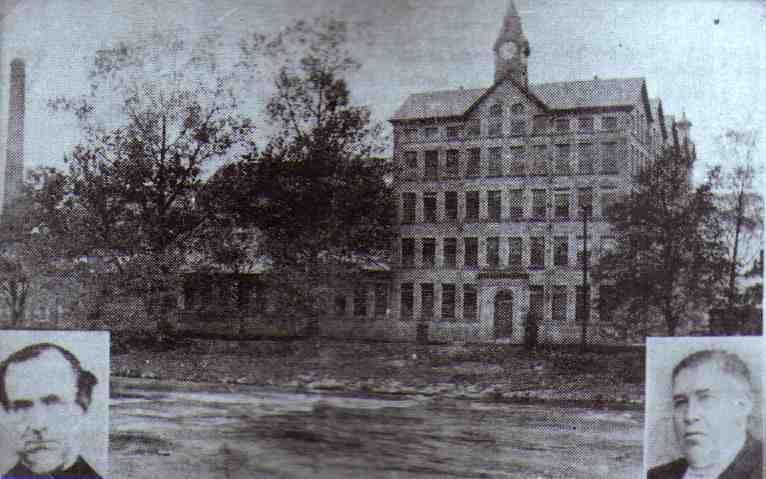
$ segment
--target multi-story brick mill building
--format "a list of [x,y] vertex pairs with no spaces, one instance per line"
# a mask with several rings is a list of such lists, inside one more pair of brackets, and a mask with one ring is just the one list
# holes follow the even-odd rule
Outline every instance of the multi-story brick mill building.
[[[687,136],[691,125],[685,118],[678,122],[663,115],[661,101],[649,98],[644,78],[599,79],[541,84],[529,83],[526,63],[533,57],[517,11],[511,2],[495,45],[495,82],[486,88],[426,92],[410,95],[391,119],[394,132],[394,157],[401,167],[398,182],[400,234],[389,302],[388,327],[393,335],[415,337],[416,324],[428,324],[431,339],[464,340],[506,339],[513,343],[522,342],[534,324],[539,342],[567,342],[579,339],[583,280],[584,229],[582,211],[588,211],[587,251],[592,260],[613,241],[605,213],[618,196],[629,191],[639,168],[675,137],[693,146]],[[611,319],[607,299],[617,286],[591,285],[590,332],[597,341],[601,327]]]

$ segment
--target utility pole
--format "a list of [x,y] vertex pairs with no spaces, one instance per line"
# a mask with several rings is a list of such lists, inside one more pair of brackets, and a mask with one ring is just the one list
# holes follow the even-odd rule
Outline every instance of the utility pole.
[[587,352],[587,331],[588,321],[590,314],[590,296],[588,280],[588,267],[589,263],[588,240],[588,217],[590,214],[591,206],[584,203],[581,207],[581,212],[583,220],[583,251],[582,266],[583,276],[582,280],[583,300],[583,308],[581,322],[581,352]]

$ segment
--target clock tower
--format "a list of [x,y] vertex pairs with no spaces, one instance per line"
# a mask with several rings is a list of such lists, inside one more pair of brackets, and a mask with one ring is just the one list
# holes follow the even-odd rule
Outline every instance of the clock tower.
[[509,0],[509,6],[503,21],[503,25],[493,48],[495,56],[495,84],[507,78],[511,77],[526,87],[528,86],[527,71],[527,59],[530,54],[529,43],[523,32],[520,18],[513,1]]

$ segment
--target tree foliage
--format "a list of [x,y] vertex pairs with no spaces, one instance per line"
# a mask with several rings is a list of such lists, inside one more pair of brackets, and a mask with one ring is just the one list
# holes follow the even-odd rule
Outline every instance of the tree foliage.
[[599,283],[616,285],[621,293],[612,299],[623,312],[626,329],[644,328],[644,335],[655,326],[653,318],[659,319],[666,334],[675,335],[682,326],[689,326],[696,309],[708,307],[710,301],[721,288],[723,279],[722,272],[726,267],[721,225],[716,214],[714,195],[709,180],[696,188],[688,184],[688,163],[678,148],[671,147],[640,171],[635,189],[614,206],[610,219],[616,241],[614,248],[605,252],[594,270],[594,277]]
[[196,203],[204,184],[205,169],[231,157],[238,147],[247,147],[252,140],[253,127],[250,120],[239,113],[237,74],[232,68],[223,68],[216,60],[217,37],[204,37],[196,43],[185,42],[179,32],[157,34],[134,42],[122,42],[111,48],[97,52],[90,74],[91,92],[80,97],[55,99],[49,103],[52,108],[74,114],[82,128],[83,140],[64,158],[69,168],[55,180],[59,201],[50,203],[49,221],[58,228],[57,232],[78,246],[73,253],[88,257],[92,264],[101,264],[104,272],[122,277],[124,287],[146,296],[149,315],[161,317],[162,311],[151,310],[151,295],[172,288],[192,246],[195,234],[206,226],[207,214]]

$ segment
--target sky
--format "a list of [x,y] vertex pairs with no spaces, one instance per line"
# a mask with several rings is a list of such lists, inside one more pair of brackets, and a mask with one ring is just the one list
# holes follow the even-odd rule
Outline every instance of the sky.
[[[490,86],[493,79],[493,46],[509,0],[212,0],[6,0],[0,35],[0,141],[5,145],[9,63],[16,56],[26,60],[27,78],[25,166],[63,166],[62,157],[79,140],[79,131],[70,116],[54,114],[46,107],[49,98],[86,93],[86,74],[95,51],[121,41],[143,36],[156,29],[181,27],[196,33],[221,32],[228,47],[224,54],[234,58],[236,41],[251,32],[270,33],[297,20],[329,15],[359,24],[352,51],[363,67],[349,79],[354,101],[369,106],[376,121],[386,122],[409,94],[423,91]],[[531,84],[594,78],[645,77],[650,97],[661,97],[666,114],[687,113],[701,163],[718,160],[715,138],[729,128],[763,128],[766,124],[766,52],[766,0],[515,0],[530,45],[529,76]],[[257,121],[263,117],[263,90],[254,85],[249,109]],[[697,168],[696,177],[702,178],[702,168]],[[765,149],[761,147],[760,158],[763,162]]]

